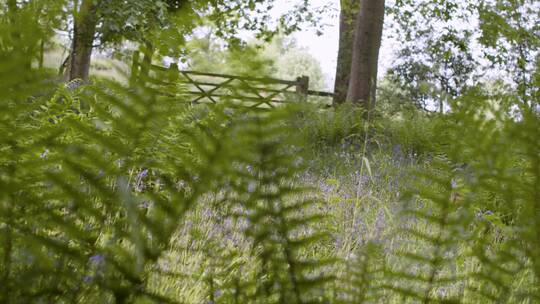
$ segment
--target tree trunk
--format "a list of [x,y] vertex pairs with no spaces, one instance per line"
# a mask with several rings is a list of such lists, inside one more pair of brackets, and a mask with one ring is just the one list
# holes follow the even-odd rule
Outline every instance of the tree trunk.
[[375,105],[376,97],[377,72],[379,51],[381,45],[384,16],[385,0],[361,0],[357,16],[350,78],[347,96],[347,101],[361,104],[367,111],[371,111]]
[[[19,66],[29,71],[32,67],[32,60],[34,56],[35,47],[34,40],[29,37],[23,36],[24,32],[20,29],[25,25],[20,17],[25,14],[26,4],[17,4],[17,0],[7,0],[7,12],[11,33],[11,44],[12,46],[11,51],[15,54],[15,58],[17,58]],[[33,23],[38,21],[37,18],[32,20],[24,20],[24,22],[31,22]]]
[[15,0],[7,0],[7,7],[9,16],[9,20],[12,26],[13,25],[17,22],[16,21],[15,19],[18,11],[17,1]]
[[40,42],[40,46],[38,58],[38,68],[42,69],[44,67],[44,63],[45,47],[45,40],[43,37]]
[[97,17],[96,13],[98,4],[91,0],[83,0],[77,16],[75,16],[73,42],[70,57],[70,62],[68,72],[68,80],[79,79],[86,81],[88,80],[93,46],[97,23]]
[[354,33],[360,0],[341,0],[340,16],[339,35],[340,34],[338,51],[337,64],[335,78],[333,104],[339,104],[345,102],[347,94],[350,77],[353,45],[354,41]]
[[142,63],[140,70],[139,77],[141,77],[145,80],[147,80],[149,76],[150,67],[152,63],[152,59],[155,52],[155,49],[154,44],[149,41],[145,41],[143,47],[141,47],[141,50],[143,54],[143,58]]
[[7,3],[7,11],[9,18],[8,17],[11,26],[13,27],[12,38],[15,40],[19,38],[20,38],[20,33],[17,31],[15,29],[17,25],[17,16],[19,9],[16,0],[8,0]]

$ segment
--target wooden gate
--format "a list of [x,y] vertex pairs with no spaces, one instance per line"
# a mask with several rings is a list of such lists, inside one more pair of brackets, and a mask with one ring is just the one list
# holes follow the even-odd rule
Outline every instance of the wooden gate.
[[264,77],[252,77],[180,70],[176,64],[171,64],[168,68],[151,64],[144,67],[139,62],[139,53],[135,51],[131,74],[131,81],[142,81],[163,88],[165,92],[173,97],[187,97],[187,101],[195,104],[200,103],[217,103],[221,100],[235,101],[251,107],[274,107],[279,104],[290,102],[302,102],[307,100],[308,96],[333,97],[332,93],[309,90],[309,77],[302,76],[293,81]]

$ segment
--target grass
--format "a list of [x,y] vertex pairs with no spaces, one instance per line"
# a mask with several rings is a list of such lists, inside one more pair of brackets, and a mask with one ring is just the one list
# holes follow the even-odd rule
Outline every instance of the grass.
[[[524,297],[535,283],[530,259],[518,250],[514,261],[508,258],[508,247],[522,245],[513,226],[503,222],[489,200],[505,199],[500,190],[476,183],[481,189],[462,189],[458,182],[467,178],[467,166],[444,155],[455,149],[449,144],[448,138],[458,141],[463,137],[462,147],[475,148],[477,143],[474,137],[468,143],[465,134],[456,131],[457,138],[447,137],[451,121],[429,117],[420,113],[402,113],[394,116],[378,114],[370,124],[363,120],[361,112],[349,104],[336,109],[322,110],[316,107],[305,107],[290,120],[278,120],[277,126],[288,125],[298,138],[294,146],[285,145],[287,154],[302,162],[305,168],[296,178],[297,186],[308,186],[311,190],[305,193],[279,196],[280,209],[297,201],[314,200],[307,208],[294,210],[305,218],[313,214],[325,215],[315,223],[291,230],[275,232],[273,225],[286,217],[282,214],[263,213],[264,219],[253,225],[249,217],[234,216],[248,210],[257,212],[258,203],[273,205],[273,200],[260,198],[277,185],[272,167],[265,169],[270,181],[250,205],[239,204],[227,189],[206,195],[178,221],[179,227],[156,264],[150,263],[144,271],[144,287],[160,295],[186,303],[230,303],[223,298],[234,298],[234,293],[240,289],[252,291],[259,280],[265,280],[266,273],[260,272],[262,243],[256,244],[249,229],[265,225],[273,227],[265,240],[271,243],[273,236],[308,235],[317,230],[326,233],[325,237],[299,250],[300,259],[324,262],[309,275],[324,274],[334,279],[314,291],[316,296],[331,303],[343,302],[406,303],[430,302],[432,298],[447,302],[456,298],[465,303],[478,303],[486,300],[480,294],[484,292],[510,303],[532,303]],[[200,106],[185,114],[184,120],[174,120],[177,126],[168,131],[165,141],[174,140],[171,145],[183,145],[175,132],[201,124],[208,127],[208,137],[221,136],[220,129],[226,125],[210,114],[207,107]],[[486,149],[471,152],[471,162],[492,164],[490,156],[507,156],[513,152],[502,144],[499,151]],[[132,168],[128,183],[138,195],[143,191],[146,183],[154,183],[143,168]],[[101,275],[102,258],[97,254],[90,256],[88,264],[92,276],[83,280],[92,280]],[[527,164],[516,166],[504,160],[497,165],[508,170],[511,182],[516,182],[516,170],[525,171]],[[471,192],[479,197],[475,210],[461,205]],[[262,133],[256,132],[256,140],[240,141],[234,145],[257,146]],[[152,147],[150,158],[169,157],[168,152]],[[249,197],[249,181],[264,179],[258,176],[237,187]],[[98,62],[97,68],[104,70],[110,65]],[[279,268],[279,275],[288,275],[288,269]],[[524,182],[534,185],[530,177],[524,174]],[[152,214],[152,208],[142,206],[144,213]],[[266,148],[277,146],[278,141],[269,142]],[[98,242],[108,242],[106,232]],[[523,155],[512,155],[509,159],[513,161]],[[484,144],[491,149],[492,141]],[[150,243],[155,235],[148,234]]]
[[[299,179],[302,184],[312,187],[317,203],[314,208],[325,215],[325,219],[317,224],[322,231],[328,232],[330,237],[302,254],[322,259],[352,260],[367,244],[375,244],[386,253],[392,252],[399,241],[395,237],[399,217],[401,188],[406,182],[408,169],[417,165],[416,161],[398,151],[374,145],[368,150],[363,150],[362,123],[358,116],[345,110],[339,111],[329,110],[325,112],[306,112],[303,119],[292,122],[297,125],[304,140],[302,155],[306,168]],[[200,303],[209,298],[209,277],[223,281],[230,277],[229,271],[241,265],[242,275],[249,276],[255,272],[250,268],[251,248],[242,231],[246,227],[245,223],[228,218],[219,197],[207,197],[205,202],[187,215],[188,219],[170,245],[169,252],[160,264],[163,269],[150,271],[154,279],[152,285],[158,291],[190,303]],[[336,264],[329,270],[337,277],[342,277],[347,269]],[[230,265],[212,265],[213,261],[230,260]],[[225,291],[216,291],[216,296]],[[224,254],[233,256],[225,259]]]
[[[303,252],[302,256],[340,261],[325,269],[337,279],[334,284],[356,277],[350,273],[363,268],[368,292],[361,296],[373,296],[376,303],[417,303],[412,299],[405,300],[401,291],[406,289],[419,291],[418,298],[425,294],[442,299],[462,298],[464,303],[478,303],[486,299],[478,296],[477,291],[492,288],[471,273],[482,273],[484,265],[472,253],[477,243],[467,240],[468,236],[481,233],[470,226],[472,230],[452,232],[451,228],[439,228],[433,223],[411,214],[433,210],[441,207],[423,199],[408,200],[405,193],[416,186],[418,172],[432,172],[438,142],[433,139],[437,126],[430,125],[428,120],[420,120],[427,123],[414,126],[407,120],[392,120],[380,125],[365,125],[358,114],[346,107],[340,110],[321,111],[314,109],[305,110],[299,119],[291,122],[302,138],[300,153],[307,169],[299,176],[299,183],[312,187],[317,203],[313,208],[327,217],[316,225],[321,230],[329,233],[329,237]],[[251,262],[253,254],[243,231],[245,224],[227,217],[218,197],[208,197],[207,202],[189,214],[188,221],[171,244],[169,252],[162,262],[163,267],[173,273],[190,273],[181,278],[152,271],[154,288],[188,303],[200,303],[210,299],[217,299],[228,290],[213,289],[213,281],[222,287],[233,283],[231,277],[248,277],[256,275]],[[518,296],[534,283],[531,271],[520,271],[512,281],[506,300],[512,303],[529,303]],[[403,232],[411,229],[427,235],[437,235],[439,230],[447,237],[461,240],[458,245],[433,244],[415,235]],[[447,277],[464,279],[433,285],[425,291],[425,285],[409,276],[420,277],[431,274],[438,280]],[[433,267],[409,257],[436,254],[439,250],[445,252],[443,261]],[[495,252],[498,245],[498,233],[494,231],[485,235],[485,243],[493,247],[487,251]],[[361,301],[343,297],[339,293],[325,296],[347,302]],[[435,192],[446,193],[439,185],[428,183],[423,186],[433,188]],[[459,208],[447,218],[467,217]],[[489,218],[477,217],[469,221],[488,221],[489,227],[493,226]],[[366,256],[378,260],[365,262],[365,252],[372,252]],[[405,137],[401,136],[407,129],[412,135]],[[217,266],[214,261],[229,261]],[[384,278],[380,273],[391,270]],[[335,286],[326,290],[340,290]]]

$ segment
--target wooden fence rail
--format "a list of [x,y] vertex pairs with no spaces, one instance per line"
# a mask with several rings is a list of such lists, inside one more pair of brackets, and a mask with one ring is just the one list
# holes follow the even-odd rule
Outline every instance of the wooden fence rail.
[[[273,107],[281,103],[306,101],[309,96],[332,97],[333,93],[309,90],[309,77],[302,76],[293,81],[264,77],[253,77],[223,74],[180,70],[177,65],[173,63],[168,67],[150,64],[145,66],[139,62],[139,52],[134,52],[131,76],[131,81],[142,81],[165,89],[172,97],[176,97],[176,92],[189,97],[190,103],[216,103],[222,100],[233,100],[252,107]],[[175,90],[180,86],[184,88],[181,90]]]

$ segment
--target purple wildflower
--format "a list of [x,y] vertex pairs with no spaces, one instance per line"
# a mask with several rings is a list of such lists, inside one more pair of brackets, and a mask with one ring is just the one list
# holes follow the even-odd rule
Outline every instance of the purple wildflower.
[[46,150],[40,154],[40,158],[42,159],[46,158],[49,153],[49,150],[48,149],[44,149]]
[[145,178],[148,174],[148,169],[144,169],[144,170],[140,172],[137,176],[137,177],[139,180]]
[[85,284],[89,284],[93,282],[94,278],[95,277],[90,276],[86,275],[88,276],[84,276],[83,281]]
[[103,265],[105,262],[105,256],[102,254],[95,254],[89,258],[89,262],[93,265],[98,266]]

